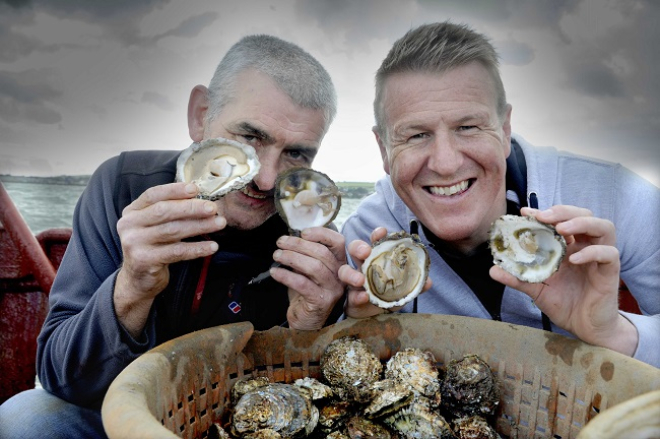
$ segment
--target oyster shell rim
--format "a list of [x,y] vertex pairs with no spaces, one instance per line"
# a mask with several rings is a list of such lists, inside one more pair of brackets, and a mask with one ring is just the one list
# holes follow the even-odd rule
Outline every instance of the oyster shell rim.
[[193,155],[204,149],[219,145],[228,145],[236,148],[242,151],[253,164],[245,175],[241,176],[230,181],[218,190],[211,192],[203,192],[195,180],[189,181],[197,185],[199,189],[197,198],[214,201],[233,191],[241,189],[248,185],[259,172],[261,165],[255,149],[250,145],[226,138],[220,137],[214,137],[197,142],[193,142],[179,154],[176,164],[176,172],[175,181],[180,182],[186,181],[183,169]]
[[[430,257],[425,246],[417,234],[410,234],[403,230],[401,231],[388,233],[386,236],[372,244],[372,250],[370,256],[362,263],[361,271],[365,277],[364,287],[369,297],[369,302],[381,308],[386,309],[404,305],[413,300],[421,293],[426,282],[430,274]],[[422,251],[424,256],[424,265],[422,268],[422,278],[416,288],[405,296],[400,298],[395,301],[387,301],[382,299],[372,292],[369,286],[367,268],[370,262],[375,258],[374,254],[374,250],[383,243],[398,240],[407,240]]]
[[[493,257],[493,263],[515,277],[519,280],[530,283],[539,283],[543,282],[552,276],[559,268],[566,255],[566,248],[567,246],[565,238],[557,232],[555,227],[549,224],[540,222],[532,216],[528,216],[505,214],[496,219],[491,225],[488,234],[488,245]],[[522,272],[515,270],[498,255],[503,252],[496,245],[498,237],[502,236],[501,231],[503,227],[513,224],[513,223],[528,224],[533,228],[542,229],[552,234],[555,241],[560,246],[561,250],[555,258],[547,273],[535,270],[526,270]],[[526,271],[530,274],[537,276],[525,275]],[[505,224],[500,228],[499,224]]]
[[334,207],[332,216],[322,225],[307,226],[310,227],[325,227],[332,223],[336,218],[341,208],[341,192],[335,182],[326,174],[310,167],[296,166],[279,173],[275,181],[274,190],[274,202],[277,212],[290,230],[298,231],[302,230],[291,227],[287,218],[287,214],[281,204],[282,195],[280,187],[282,182],[292,174],[299,172],[308,172],[314,175],[321,176],[329,182],[336,196],[336,206]]

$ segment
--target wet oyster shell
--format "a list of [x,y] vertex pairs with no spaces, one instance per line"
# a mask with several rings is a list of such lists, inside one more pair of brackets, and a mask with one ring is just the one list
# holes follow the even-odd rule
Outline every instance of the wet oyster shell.
[[489,424],[482,416],[472,416],[457,419],[453,421],[453,427],[454,433],[458,439],[501,439],[501,437],[494,427]]
[[447,364],[444,378],[441,382],[442,406],[447,412],[457,418],[476,415],[487,417],[495,414],[500,402],[500,385],[499,380],[486,362],[477,355],[465,355],[461,360],[454,359]]
[[397,436],[388,430],[385,426],[358,415],[357,415],[350,418],[347,422],[346,428],[348,435],[351,439],[396,439]]
[[322,227],[331,223],[337,215],[341,206],[341,198],[340,191],[332,180],[326,175],[313,169],[297,167],[288,170],[277,176],[275,184],[275,203],[278,213],[287,224],[290,230],[298,232],[309,227]]
[[320,368],[323,376],[340,399],[359,402],[368,402],[371,398],[371,385],[380,379],[383,367],[378,357],[374,354],[363,340],[351,336],[347,336],[332,341],[325,350],[320,359]]
[[323,406],[319,410],[319,419],[318,424],[322,432],[329,433],[336,431],[344,427],[347,419],[353,411],[355,412],[351,402],[334,400]]
[[369,404],[364,408],[363,413],[369,418],[379,418],[387,416],[399,410],[408,405],[412,402],[414,395],[411,387],[398,380],[390,379],[385,379],[372,384],[371,391],[373,398]]
[[451,427],[444,417],[437,410],[431,410],[430,406],[424,397],[417,397],[410,405],[402,409],[393,415],[384,419],[384,423],[398,432],[402,437],[407,438],[442,439],[455,439]]
[[362,271],[365,276],[364,288],[368,294],[371,303],[385,309],[403,305],[413,300],[422,290],[429,274],[430,260],[425,247],[421,242],[418,235],[410,235],[402,231],[390,234],[372,245],[372,252],[362,265]]
[[237,381],[233,386],[230,393],[232,406],[237,404],[237,403],[244,394],[257,388],[262,387],[271,383],[270,379],[266,376],[262,376],[256,377],[249,376]]
[[312,400],[315,401],[327,398],[331,398],[333,396],[333,392],[331,388],[318,380],[314,378],[310,377],[304,377],[294,381],[294,385],[307,389],[310,392]]
[[232,191],[245,187],[259,172],[260,164],[256,152],[253,147],[233,140],[221,138],[213,138],[192,144],[181,153],[177,161],[176,182],[193,182],[199,189],[198,198],[215,200]]
[[436,406],[440,404],[440,380],[435,358],[431,352],[415,348],[407,348],[394,354],[385,365],[384,376],[402,383],[408,386],[413,392],[426,397]]
[[312,404],[310,392],[306,389],[291,384],[273,383],[259,387],[244,394],[235,406],[231,421],[231,433],[238,436],[242,436],[262,430],[272,430],[284,437],[309,434],[313,431],[317,424],[319,415],[317,407]]
[[499,266],[520,280],[533,283],[543,282],[557,271],[566,253],[566,241],[552,226],[539,222],[531,217],[524,217],[513,215],[504,215],[494,222],[489,233],[489,244],[495,264]]

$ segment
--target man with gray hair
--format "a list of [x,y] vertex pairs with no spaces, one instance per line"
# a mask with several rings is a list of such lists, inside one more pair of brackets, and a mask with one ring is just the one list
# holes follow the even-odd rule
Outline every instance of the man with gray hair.
[[[535,148],[511,131],[511,106],[507,103],[494,48],[484,36],[463,25],[445,22],[425,25],[411,30],[395,43],[376,74],[375,133],[387,175],[376,184],[376,192],[361,203],[356,213],[345,222],[343,230],[352,264],[340,267],[339,278],[350,285],[346,314],[353,317],[363,317],[384,312],[369,302],[362,273],[357,270],[371,253],[369,242],[380,239],[387,233],[403,230],[417,234],[430,249],[432,287],[397,311],[450,314],[492,319],[530,326],[577,337],[586,342],[611,349],[660,367],[660,229],[660,190],[622,166],[547,148]],[[504,214],[532,216],[542,223],[551,224],[568,241],[566,256],[557,272],[542,283],[523,282],[495,265],[488,244],[490,226]],[[639,304],[642,315],[618,310],[618,291],[621,277]]]
[[[38,340],[37,370],[43,387],[18,394],[0,406],[0,437],[104,438],[100,413],[101,402],[111,382],[130,362],[157,344],[199,329],[246,320],[261,330],[282,324],[298,329],[317,329],[335,321],[342,308],[344,290],[336,271],[346,260],[344,239],[335,229],[318,227],[302,230],[300,237],[289,236],[287,227],[275,211],[274,186],[277,175],[293,167],[310,167],[336,112],[336,95],[330,76],[317,60],[299,47],[271,36],[247,36],[235,44],[220,62],[208,88],[200,85],[193,88],[188,109],[189,134],[194,142],[221,137],[253,146],[261,165],[258,174],[244,187],[213,201],[196,198],[200,189],[195,184],[175,181],[178,151],[129,151],[102,164],[94,174],[76,206],[71,239],[50,294],[50,310]],[[249,282],[270,269],[270,277],[261,282]]]

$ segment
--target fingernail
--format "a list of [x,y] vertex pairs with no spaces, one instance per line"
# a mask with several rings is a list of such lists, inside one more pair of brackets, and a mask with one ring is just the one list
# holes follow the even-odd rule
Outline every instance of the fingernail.
[[282,254],[282,251],[280,250],[276,250],[273,255],[273,259],[278,261]]
[[215,221],[215,224],[219,227],[225,227],[226,225],[226,220],[225,218],[221,216],[217,216],[214,221]]
[[212,242],[210,246],[212,251],[215,252],[217,251],[219,247],[217,242]]
[[358,249],[358,251],[362,252],[366,252],[371,250],[371,247],[365,244],[361,244]]
[[204,211],[207,213],[211,213],[214,209],[215,207],[213,203],[211,202],[206,202],[204,206]]
[[191,184],[186,185],[185,189],[186,193],[191,194],[196,194],[198,190],[196,185],[191,183]]
[[281,245],[285,244],[288,238],[285,236],[281,236],[277,241],[276,243],[278,246]]
[[544,214],[545,214],[549,215],[553,213],[553,212],[552,208],[549,208],[541,212]]
[[308,229],[305,229],[301,231],[301,237],[307,239],[310,233],[310,231]]

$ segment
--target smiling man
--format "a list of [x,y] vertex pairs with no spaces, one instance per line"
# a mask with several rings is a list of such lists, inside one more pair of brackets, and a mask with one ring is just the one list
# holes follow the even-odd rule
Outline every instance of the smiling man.
[[[50,311],[38,340],[37,369],[43,387],[18,394],[0,406],[0,437],[105,438],[100,413],[101,401],[114,378],[135,358],[160,343],[196,330],[237,321],[251,321],[257,330],[279,325],[312,330],[334,321],[333,308],[340,314],[344,288],[336,272],[346,260],[344,238],[334,229],[318,227],[303,230],[300,237],[288,236],[288,228],[275,211],[274,186],[277,175],[293,167],[310,167],[336,111],[336,94],[330,77],[318,61],[297,46],[271,36],[260,35],[243,38],[231,48],[220,63],[208,87],[198,85],[192,90],[188,110],[189,135],[196,142],[220,136],[253,146],[262,166],[248,186],[212,202],[196,198],[199,189],[193,184],[174,182],[179,151],[129,151],[107,161],[94,173],[74,212],[73,234],[50,294]],[[261,282],[249,282],[270,268],[271,277]]]
[[[446,22],[426,25],[412,30],[395,43],[376,74],[375,133],[387,175],[376,184],[376,193],[364,200],[343,227],[352,264],[340,267],[339,278],[350,285],[346,315],[359,318],[384,312],[369,303],[360,266],[371,253],[369,242],[382,238],[386,232],[405,231],[418,234],[430,250],[432,287],[399,311],[462,315],[512,322],[575,336],[587,342],[612,349],[660,367],[660,239],[660,190],[622,166],[547,148],[535,148],[511,132],[512,107],[507,102],[499,71],[497,54],[487,38],[462,25]],[[488,245],[488,232],[495,219],[506,214],[529,215],[554,226],[568,241],[567,256],[558,271],[543,283],[523,283],[494,265]],[[644,316],[618,311],[619,278],[625,280]]]

